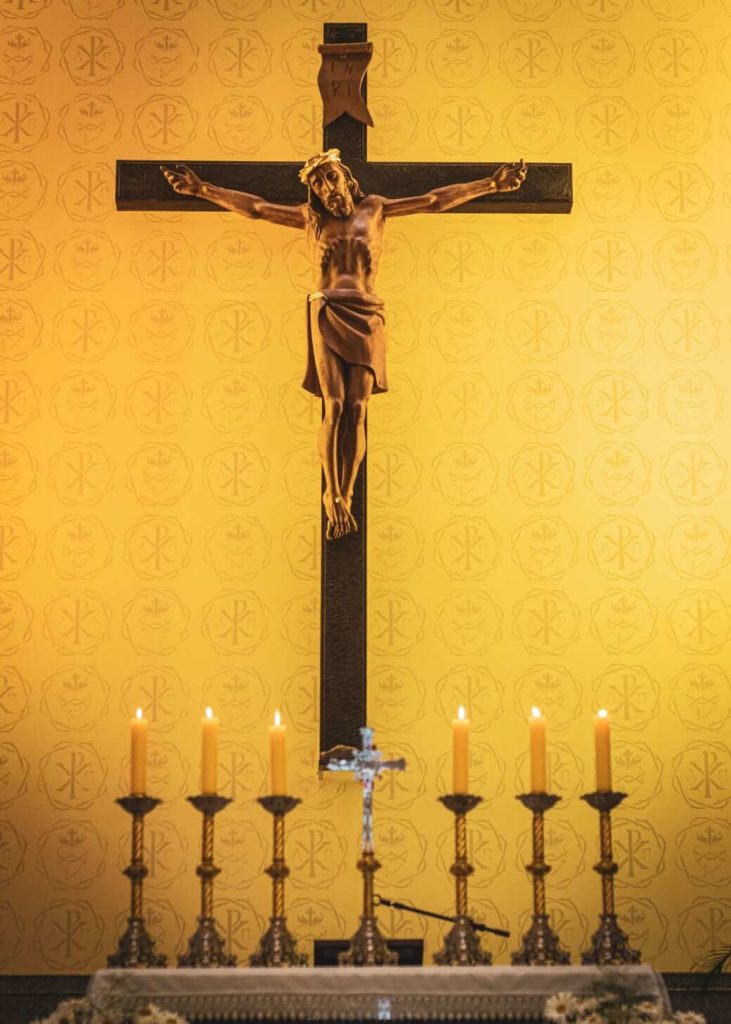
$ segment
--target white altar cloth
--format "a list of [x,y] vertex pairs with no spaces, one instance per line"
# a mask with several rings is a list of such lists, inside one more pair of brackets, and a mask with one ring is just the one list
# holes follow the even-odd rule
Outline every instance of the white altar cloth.
[[434,967],[322,968],[111,969],[98,971],[89,982],[88,996],[100,1009],[115,1001],[130,1010],[150,1002],[197,1020],[260,1021],[291,1020],[356,1021],[425,1019],[450,1020],[540,1020],[547,995],[560,992],[589,995],[597,988],[618,985],[633,999],[655,1001],[669,1013],[670,1004],[663,979],[648,965],[616,967],[573,966],[545,967],[494,966],[467,968]]

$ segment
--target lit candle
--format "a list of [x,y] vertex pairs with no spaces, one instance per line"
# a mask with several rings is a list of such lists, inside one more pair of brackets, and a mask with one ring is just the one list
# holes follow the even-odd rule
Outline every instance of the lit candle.
[[530,784],[532,793],[543,793],[547,792],[546,779],[546,721],[537,707],[532,707],[529,723],[530,735]]
[[596,764],[596,781],[597,791],[611,791],[612,786],[611,773],[611,758],[610,725],[608,713],[605,709],[600,709],[594,717],[594,729]]
[[274,716],[274,724],[269,727],[271,794],[275,796],[280,795],[286,795],[286,753],[285,749],[286,727],[281,721],[280,711],[276,710]]
[[131,749],[130,768],[130,790],[132,795],[144,795],[146,786],[147,748],[148,720],[143,717],[142,709],[138,707],[135,716],[131,719],[130,726]]
[[201,794],[215,795],[217,791],[217,769],[219,720],[213,713],[211,707],[206,707],[204,716],[201,721],[202,731],[201,766]]
[[465,794],[469,792],[468,786],[469,764],[469,738],[470,722],[466,715],[464,706],[459,706],[456,718],[452,719],[453,743],[453,794]]

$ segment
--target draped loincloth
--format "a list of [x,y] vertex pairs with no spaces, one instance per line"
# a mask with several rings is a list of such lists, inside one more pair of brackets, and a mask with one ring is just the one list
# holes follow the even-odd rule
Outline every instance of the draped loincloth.
[[325,288],[308,296],[307,325],[307,366],[302,387],[321,398],[322,392],[318,376],[312,338],[312,330],[318,330],[325,345],[335,353],[348,365],[359,365],[367,367],[374,373],[373,393],[383,392],[388,389],[386,375],[385,356],[386,344],[384,302],[377,296],[352,289],[331,289]]

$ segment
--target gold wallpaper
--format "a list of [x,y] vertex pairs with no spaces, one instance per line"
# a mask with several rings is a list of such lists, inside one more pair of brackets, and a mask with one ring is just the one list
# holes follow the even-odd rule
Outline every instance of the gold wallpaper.
[[[535,701],[548,716],[551,786],[564,800],[546,819],[553,923],[574,954],[586,946],[599,909],[596,816],[578,797],[593,786],[592,711],[602,703],[613,713],[615,785],[631,794],[615,816],[619,915],[633,942],[656,967],[679,970],[731,938],[728,721],[730,640],[728,443],[731,94],[730,0],[33,0],[0,0],[0,576],[0,966],[4,972],[89,972],[114,948],[127,905],[128,819],[113,801],[127,785],[129,713],[141,702],[151,718],[150,790],[165,802],[147,821],[149,925],[170,957],[183,949],[198,909],[198,816],[183,798],[198,787],[199,717],[207,701],[222,718],[221,780],[235,802],[218,820],[218,919],[236,956],[251,953],[269,913],[270,818],[253,802],[267,787],[267,724],[280,703],[289,727],[290,787],[304,802],[287,821],[289,927],[303,941],[352,934],[359,909],[357,786],[316,777],[319,596],[319,468],[314,444],[320,406],[298,386],[304,369],[304,297],[311,274],[300,234],[223,214],[115,213],[115,159],[303,159],[321,147],[316,47],[325,21],[367,20],[376,51],[369,76],[374,159],[572,161],[577,195],[572,216],[421,216],[389,224],[379,289],[388,304],[390,393],[373,399],[370,412],[370,718],[381,746],[410,764],[377,791],[378,890],[443,912],[451,908],[452,817],[434,802],[449,782],[450,718],[462,700],[473,718],[473,787],[486,801],[471,817],[472,909],[514,936],[486,943],[500,961],[519,945],[530,907],[528,816],[513,797],[526,788],[527,710]],[[425,935],[430,957],[441,931],[410,916],[382,914],[386,932]]]

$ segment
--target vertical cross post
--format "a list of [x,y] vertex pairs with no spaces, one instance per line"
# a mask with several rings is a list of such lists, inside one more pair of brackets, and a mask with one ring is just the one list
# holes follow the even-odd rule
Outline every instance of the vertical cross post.
[[[321,520],[321,553],[320,742],[320,751],[326,751],[338,745],[359,746],[360,730],[367,723],[367,603],[367,457],[360,467],[353,494],[352,511],[360,529],[333,543],[326,540],[327,520],[323,510]],[[344,161],[366,162],[367,126],[345,114],[323,129],[323,149],[339,148]],[[363,23],[333,23],[324,25],[324,43],[366,42],[368,25]]]

